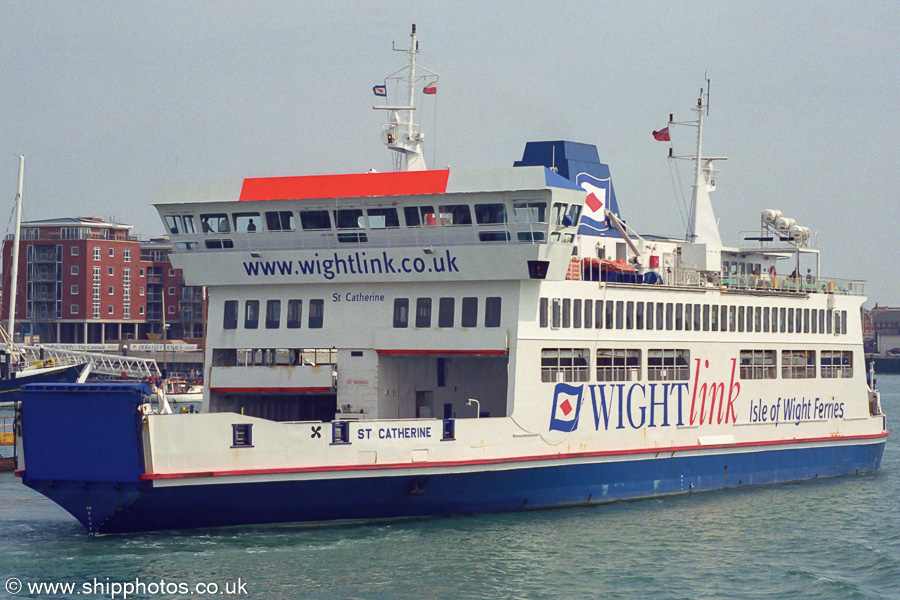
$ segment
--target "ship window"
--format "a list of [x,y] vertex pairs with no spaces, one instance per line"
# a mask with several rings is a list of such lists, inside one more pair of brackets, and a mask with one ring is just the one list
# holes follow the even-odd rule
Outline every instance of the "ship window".
[[684,328],[683,315],[683,305],[680,303],[676,303],[674,306],[675,326],[675,330],[681,330]]
[[737,308],[738,312],[737,320],[738,326],[738,332],[744,332],[745,328],[745,306],[741,306]]
[[309,328],[322,328],[324,320],[324,300],[320,299],[311,299],[309,305],[309,320],[308,324]]
[[492,203],[490,204],[475,204],[475,214],[477,224],[501,224],[507,222],[506,209],[504,204],[500,203]]
[[710,323],[711,309],[710,305],[703,305],[703,331],[710,331]]
[[821,333],[825,333],[825,311],[821,309],[820,308],[818,318],[819,316],[819,332]]
[[754,315],[754,331],[758,332],[762,332],[762,311],[761,307],[753,307]]
[[732,305],[728,307],[728,331],[732,332],[736,331],[736,307]]
[[776,352],[773,350],[740,350],[740,377],[743,379],[776,379]]
[[853,375],[853,362],[852,351],[827,351],[823,350],[821,353],[821,378],[851,378]]
[[573,302],[573,328],[581,328],[582,324],[582,299],[574,299]]
[[281,300],[268,300],[266,304],[266,329],[276,329],[280,327],[280,322]]
[[811,325],[811,333],[815,334],[818,333],[818,315],[819,309],[812,309],[811,312],[810,327]]
[[644,303],[639,301],[635,306],[635,328],[639,330],[644,330]]
[[546,223],[546,210],[547,204],[544,202],[522,202],[520,203],[515,203],[514,207],[516,222],[521,223]]
[[368,222],[368,226],[373,229],[390,228],[395,228],[399,227],[399,216],[396,208],[391,207],[389,208],[373,208],[367,209]]
[[650,330],[654,329],[654,320],[655,308],[653,302],[646,302],[646,329]]
[[787,312],[785,307],[780,307],[780,333],[786,333],[787,321],[788,321],[786,316]]
[[637,349],[597,349],[597,381],[639,381],[641,377],[641,351]]
[[787,308],[787,333],[794,333],[794,308]]
[[763,331],[767,333],[770,332],[770,307],[763,307],[762,316],[762,323]]
[[320,230],[331,229],[331,223],[329,214],[327,210],[306,210],[299,213],[301,225],[304,230]]
[[595,305],[595,327],[598,329],[602,329],[604,325],[604,300],[596,300]]
[[367,242],[367,234],[362,232],[352,232],[350,233],[345,232],[337,234],[337,238],[338,242],[345,243],[354,243]]
[[833,316],[834,312],[832,309],[828,309],[827,313],[826,324],[827,330],[827,334],[832,334],[832,325],[834,318]]
[[487,297],[485,301],[485,327],[490,328],[495,328],[500,326],[501,320],[501,297]]
[[[665,326],[665,303],[657,302],[656,305],[656,330],[663,330]],[[671,319],[669,321],[671,324]]]
[[487,231],[478,233],[479,241],[484,242],[495,242],[510,241],[511,237],[508,231]]
[[815,356],[815,351],[811,350],[784,350],[782,353],[782,378],[789,379],[815,378],[816,369]]
[[810,333],[810,311],[807,307],[803,311],[803,333]]
[[693,329],[698,332],[701,328],[701,305],[695,303],[694,308],[694,325]]
[[544,232],[540,231],[528,232],[521,232],[521,231],[517,233],[517,237],[518,241],[523,242],[539,242],[544,240],[545,236]]
[[394,302],[393,321],[393,328],[404,328],[408,327],[408,320],[409,300],[406,298],[396,298]]
[[690,379],[690,351],[685,349],[648,349],[647,354],[648,381],[673,381]]
[[569,328],[571,325],[571,299],[567,298],[562,300],[562,328]]
[[541,352],[541,382],[584,382],[589,380],[589,349],[553,348],[544,348]]
[[248,329],[254,329],[258,328],[259,318],[259,300],[247,300],[245,304],[245,320],[244,327]]
[[615,301],[606,301],[605,316],[605,329],[613,329],[614,327]]
[[[455,300],[453,297],[443,297],[439,299],[439,305],[438,326],[442,328],[452,328],[454,324]],[[546,298],[543,298],[544,314],[542,323],[545,323],[546,319]],[[546,323],[541,325],[546,328]]]
[[230,232],[230,228],[228,216],[224,213],[218,213],[214,214],[200,214],[201,228],[203,233],[226,233]]
[[164,217],[166,225],[169,230],[169,233],[173,234],[177,234],[181,233],[182,229],[182,225],[181,216],[176,216],[168,215]]
[[464,297],[462,300],[462,310],[461,327],[477,327],[478,299],[475,297]]
[[666,330],[672,330],[675,324],[674,315],[675,309],[674,304],[670,302],[666,304]]
[[845,311],[841,311],[841,334],[845,335],[846,333],[847,335],[847,311],[843,310]]
[[254,212],[252,213],[234,213],[233,217],[235,232],[240,233],[252,233],[257,231],[261,222],[260,220],[259,213]]
[[205,241],[205,247],[208,249],[228,249],[233,248],[233,244],[232,240],[228,239],[209,239]]
[[[434,210],[433,206],[408,206],[403,208],[405,221],[407,227],[419,227],[426,223],[430,225],[436,225],[436,220],[434,216]],[[425,215],[431,215],[431,221],[433,222],[428,223]]]
[[796,333],[802,333],[803,329],[802,309],[798,308],[795,311],[795,329]]
[[692,330],[692,316],[693,304],[684,304],[684,328],[688,331]]
[[233,439],[232,448],[241,447],[252,447],[252,424],[233,424]]
[[270,231],[295,231],[295,223],[294,216],[292,211],[266,211],[265,216],[267,229]]
[[288,300],[286,326],[290,329],[300,328],[302,321],[302,300],[298,299],[291,299],[293,300]]
[[593,300],[589,299],[584,301],[584,328],[592,328],[593,322]]
[[629,330],[634,329],[634,301],[627,301],[625,305],[625,328]]
[[545,328],[549,326],[549,300],[545,297],[541,297],[539,301],[539,325],[541,328]]
[[551,327],[554,329],[559,329],[561,325],[561,300],[555,297],[552,301],[552,316]]
[[334,211],[335,215],[335,224],[338,229],[357,229],[362,228],[364,224],[363,217],[363,211],[360,209],[339,209]]
[[182,217],[183,221],[183,228],[182,232],[186,234],[195,234],[196,232],[193,215],[185,215]]
[[456,204],[452,205],[442,205],[438,207],[441,214],[441,220],[443,225],[471,225],[472,223],[470,208],[468,204]]
[[431,324],[432,302],[431,298],[418,298],[416,302],[416,314],[415,327],[420,328],[429,328]]

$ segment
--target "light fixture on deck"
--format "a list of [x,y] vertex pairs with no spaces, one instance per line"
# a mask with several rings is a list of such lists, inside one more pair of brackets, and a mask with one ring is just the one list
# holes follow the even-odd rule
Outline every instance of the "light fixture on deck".
[[427,255],[433,255],[434,253],[434,248],[430,246],[428,247],[423,248],[423,252]]
[[260,252],[258,251],[250,251],[250,256],[253,258],[260,258],[261,256]]
[[471,398],[467,400],[467,405],[471,406],[473,402],[476,406],[476,418],[480,418],[480,402],[475,399]]

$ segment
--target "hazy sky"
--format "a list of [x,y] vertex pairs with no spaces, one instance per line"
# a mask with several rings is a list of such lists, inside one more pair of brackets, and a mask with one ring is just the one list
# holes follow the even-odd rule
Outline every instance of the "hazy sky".
[[[527,140],[564,139],[595,144],[611,171],[622,215],[640,232],[683,235],[684,229],[666,157],[668,144],[654,141],[649,133],[664,126],[670,113],[686,121],[707,73],[712,81],[711,111],[705,127],[704,154],[727,156],[713,200],[725,244],[738,245],[741,231],[758,229],[760,209],[777,208],[818,233],[824,276],[868,280],[869,304],[900,306],[900,268],[898,264],[900,162],[894,147],[900,140],[900,2],[523,2],[448,1],[388,2],[62,1],[6,0],[0,4],[0,145],[0,198],[8,198],[0,218],[9,222],[16,188],[17,155],[26,154],[25,218],[33,220],[69,216],[98,216],[132,224],[139,236],[159,235],[164,231],[149,201],[152,188],[159,182],[388,170],[391,158],[379,139],[383,114],[374,112],[371,87],[404,64],[404,54],[391,52],[392,41],[405,47],[412,22],[419,27],[421,64],[441,74],[438,95],[422,106],[428,163],[440,168],[503,167],[518,159]],[[692,153],[693,130],[672,130],[676,155]]]

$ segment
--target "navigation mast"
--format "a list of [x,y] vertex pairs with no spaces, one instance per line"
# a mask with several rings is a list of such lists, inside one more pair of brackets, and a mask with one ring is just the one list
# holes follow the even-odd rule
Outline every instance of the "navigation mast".
[[703,119],[704,113],[708,114],[709,92],[709,80],[707,80],[706,95],[701,87],[697,105],[693,110],[698,114],[696,123],[697,133],[693,190],[690,211],[689,229],[686,241],[691,243],[706,244],[709,249],[721,249],[722,244],[717,222],[708,193],[716,190],[715,176],[718,171],[713,168],[712,163],[716,160],[726,160],[726,157],[702,157],[702,141]]
[[413,23],[410,36],[410,44],[408,49],[393,48],[394,51],[403,52],[408,55],[408,65],[385,78],[385,91],[388,79],[406,83],[407,96],[405,105],[394,105],[372,106],[376,110],[385,110],[390,112],[390,121],[383,125],[382,139],[388,148],[396,152],[395,169],[406,171],[427,170],[422,146],[424,135],[412,118],[415,110],[415,85],[419,80],[432,79],[431,86],[439,78],[438,74],[424,67],[417,67],[426,73],[416,76],[416,57],[418,53],[418,43],[415,23]]

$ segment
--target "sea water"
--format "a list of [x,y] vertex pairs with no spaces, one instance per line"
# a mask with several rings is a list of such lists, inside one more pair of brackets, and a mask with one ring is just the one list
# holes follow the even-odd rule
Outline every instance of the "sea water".
[[[25,487],[12,473],[0,473],[0,598],[285,598],[336,599],[642,599],[900,599],[900,442],[896,433],[888,439],[881,469],[874,474],[752,489],[731,490],[585,508],[385,522],[350,526],[272,526],[114,536],[88,537],[81,525],[50,501]],[[900,416],[900,376],[878,376],[889,427]],[[41,589],[41,584],[68,584],[70,591]],[[159,505],[157,511],[186,510],[178,505]]]

